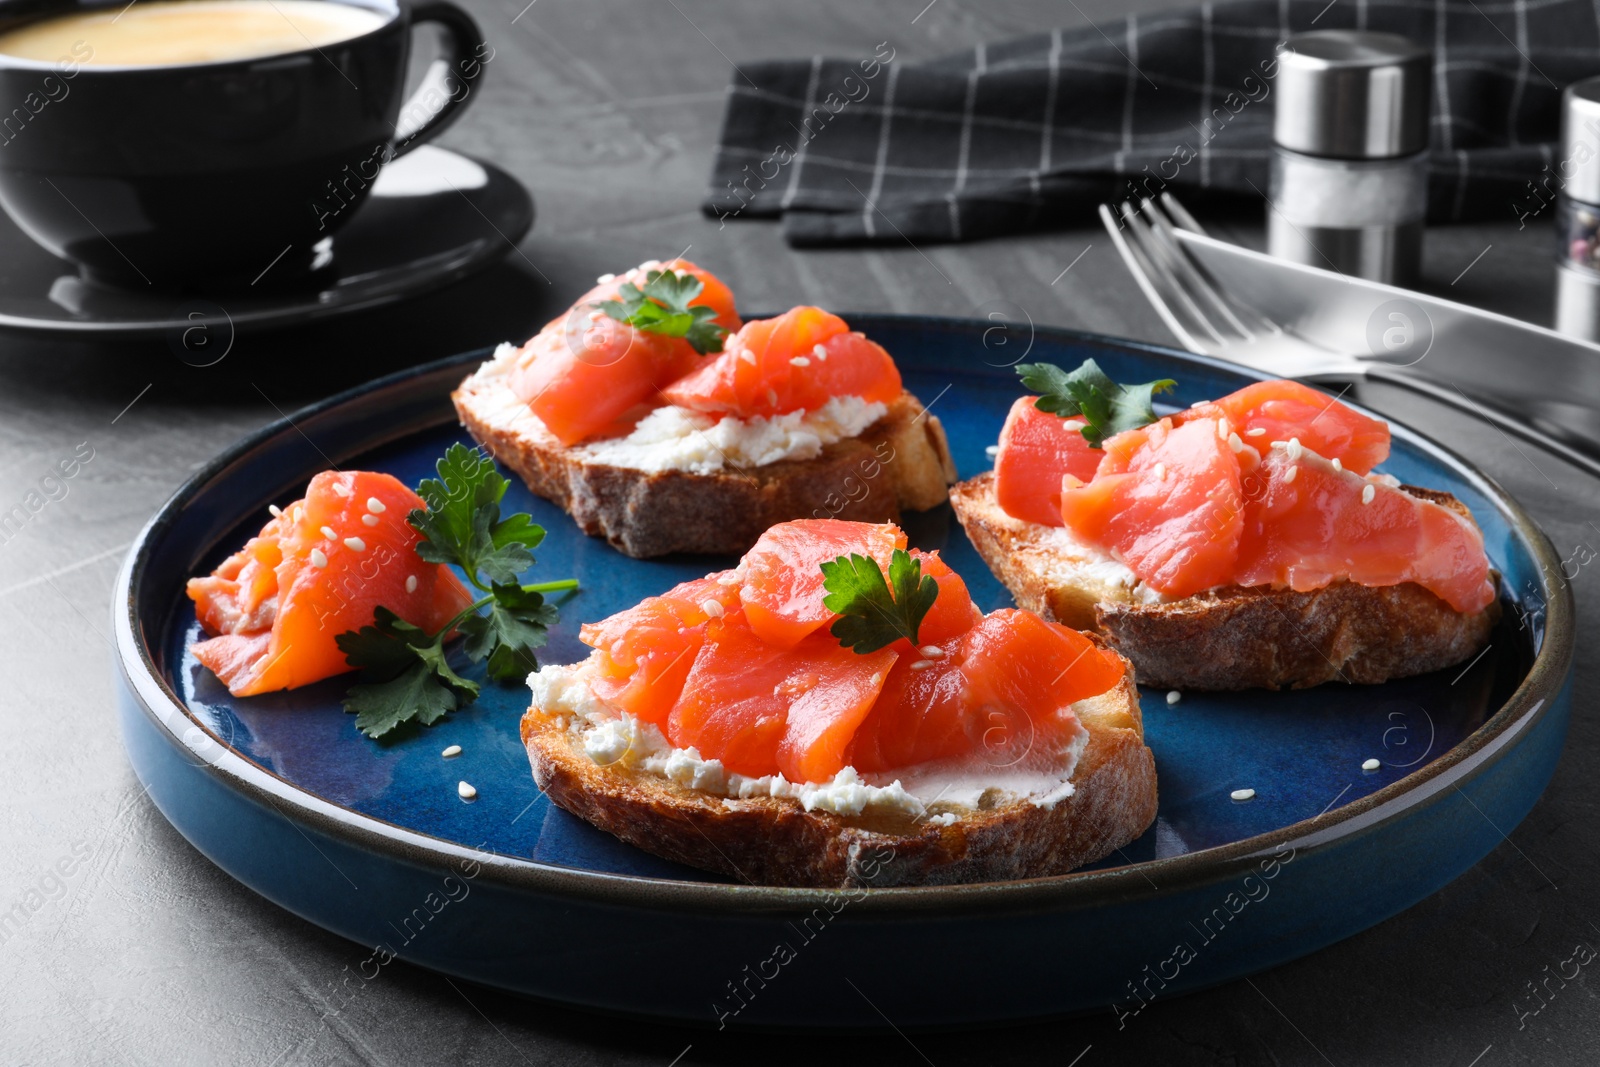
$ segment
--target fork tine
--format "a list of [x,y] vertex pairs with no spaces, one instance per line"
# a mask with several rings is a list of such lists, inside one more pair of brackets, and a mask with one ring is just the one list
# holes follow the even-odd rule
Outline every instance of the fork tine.
[[1186,313],[1205,333],[1209,334],[1217,346],[1227,347],[1231,341],[1219,332],[1210,319],[1195,302],[1180,280],[1181,259],[1163,244],[1153,231],[1148,220],[1143,217],[1131,202],[1124,202],[1121,206],[1122,215],[1132,238],[1167,289]]
[[[1162,209],[1147,197],[1140,205],[1148,215],[1153,229],[1170,255],[1171,266],[1178,279],[1190,291],[1212,306],[1245,341],[1255,340],[1255,334],[1235,313],[1231,303],[1209,275],[1189,254],[1178,240]],[[1277,326],[1268,322],[1265,327],[1269,333],[1279,332]],[[1260,319],[1258,315],[1251,316]]]
[[1155,272],[1141,251],[1136,250],[1124,236],[1120,225],[1107,204],[1101,203],[1097,210],[1105,229],[1139,287],[1164,322],[1185,347],[1194,352],[1206,353],[1207,349],[1201,345],[1170,307],[1152,279]]
[[1171,193],[1163,191],[1161,195],[1161,201],[1168,214],[1183,228],[1208,237],[1208,233]]

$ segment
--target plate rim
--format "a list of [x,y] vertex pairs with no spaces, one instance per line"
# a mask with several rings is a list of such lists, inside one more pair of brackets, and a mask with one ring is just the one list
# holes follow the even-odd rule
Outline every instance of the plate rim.
[[[1400,422],[1380,415],[1408,443],[1453,466],[1504,514],[1540,566],[1540,591],[1545,603],[1545,638],[1525,677],[1492,716],[1445,754],[1373,793],[1330,811],[1230,843],[1113,868],[1010,881],[850,890],[688,881],[588,870],[477,850],[335,804],[244,758],[196,718],[157,667],[138,615],[138,584],[156,539],[188,501],[242,457],[283,435],[300,433],[298,425],[379,393],[424,386],[485,358],[493,345],[396,371],[304,406],[232,442],[184,480],[139,531],[120,568],[111,608],[118,672],[143,714],[162,730],[166,740],[203,762],[203,771],[253,802],[362,849],[428,867],[475,861],[489,879],[510,889],[676,911],[709,912],[735,907],[745,912],[806,911],[843,893],[863,892],[852,908],[864,914],[1015,913],[1095,907],[1109,894],[1120,901],[1175,894],[1228,880],[1263,857],[1289,849],[1323,848],[1371,833],[1437,800],[1485,771],[1550,711],[1569,682],[1575,641],[1575,610],[1569,585],[1549,582],[1560,560],[1544,531],[1500,484],[1448,447]],[[1060,327],[1034,326],[1034,331],[1065,343],[1142,352],[1249,379],[1272,380],[1273,376],[1238,364],[1157,344]],[[842,317],[958,333],[986,328],[982,319],[860,312]]]

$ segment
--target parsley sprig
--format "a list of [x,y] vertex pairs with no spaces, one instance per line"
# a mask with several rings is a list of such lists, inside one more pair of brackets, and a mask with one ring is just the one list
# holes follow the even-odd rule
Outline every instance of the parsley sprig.
[[498,682],[519,680],[538,667],[534,650],[547,642],[547,628],[558,621],[557,608],[545,602],[544,593],[577,588],[573,579],[528,585],[518,584],[519,575],[535,562],[531,551],[545,535],[525,512],[502,517],[499,506],[509,484],[482,452],[454,443],[436,466],[438,478],[424,480],[416,489],[427,508],[410,511],[406,521],[424,537],[414,549],[423,562],[460,566],[472,586],[485,594],[433,634],[405,621],[387,607],[376,607],[373,624],[335,637],[348,663],[362,671],[360,682],[351,687],[342,704],[357,716],[356,725],[367,737],[380,738],[409,720],[428,725],[478,698],[480,685],[456,673],[449,664],[444,642],[455,631],[464,638],[462,649],[472,663],[487,661],[487,676]]
[[825,588],[824,607],[840,615],[829,631],[844,646],[860,654],[875,652],[903,637],[916,645],[920,625],[940,593],[936,579],[922,574],[920,562],[899,548],[891,556],[887,582],[880,564],[872,558],[853,553],[821,564]]
[[1081,432],[1091,448],[1100,449],[1104,440],[1118,433],[1150,424],[1158,420],[1153,408],[1153,394],[1170,392],[1177,385],[1172,379],[1164,379],[1140,384],[1122,385],[1115,382],[1101,370],[1092,358],[1070,373],[1056,365],[1047,363],[1025,364],[1016,367],[1024,385],[1040,395],[1034,404],[1038,409],[1064,417],[1079,417],[1086,423]]
[[647,272],[645,284],[641,287],[630,282],[621,286],[619,292],[621,299],[602,302],[597,305],[608,316],[643,331],[684,338],[699,354],[720,353],[729,329],[712,321],[717,313],[713,308],[689,305],[704,289],[703,281],[693,274],[654,270]]

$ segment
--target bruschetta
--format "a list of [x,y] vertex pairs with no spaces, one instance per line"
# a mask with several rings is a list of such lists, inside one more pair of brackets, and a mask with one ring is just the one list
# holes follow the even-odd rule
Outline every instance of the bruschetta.
[[1019,397],[1001,430],[994,470],[955,486],[950,499],[971,541],[1019,604],[1073,627],[1094,631],[1134,663],[1141,682],[1167,688],[1218,690],[1301,687],[1337,680],[1367,684],[1441,669],[1467,661],[1484,647],[1498,614],[1495,580],[1480,532],[1468,509],[1450,494],[1411,487],[1374,470],[1390,453],[1388,425],[1298,382],[1268,381],[1113,434],[1090,444],[1095,429],[1062,398]]
[[[520,728],[536,782],[554,803],[638,847],[673,860],[761,884],[820,886],[942,884],[1055,875],[1098,859],[1143,833],[1156,816],[1155,761],[1146,745],[1132,668],[1102,642],[1024,610],[979,611],[962,580],[933,552],[909,551],[897,526],[823,519],[792,521],[769,529],[735,568],[690,581],[580,631],[593,652],[577,665],[546,666],[528,677],[533,699]],[[905,627],[874,635],[874,628],[916,599],[921,606]],[[836,567],[845,567],[867,604],[840,595]]]
[[584,529],[634,558],[678,552],[738,554],[775,523],[805,517],[894,522],[903,512],[941,505],[956,475],[942,426],[904,386],[891,355],[838,317],[816,307],[798,307],[772,319],[743,322],[727,287],[711,273],[683,260],[646,263],[620,276],[607,276],[521,348],[507,344],[462,383],[453,398],[462,424],[492,455],[519,474],[534,493],[560,505]]

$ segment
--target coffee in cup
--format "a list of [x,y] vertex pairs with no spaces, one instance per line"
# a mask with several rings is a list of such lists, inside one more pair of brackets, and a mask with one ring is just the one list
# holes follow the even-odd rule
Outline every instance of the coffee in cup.
[[[379,165],[434,136],[458,116],[492,54],[470,16],[447,0],[159,0],[87,10],[69,0],[22,0],[0,17],[0,205],[28,235],[93,280],[124,287],[217,293],[293,283],[330,259],[326,242],[363,201]],[[402,101],[413,24],[436,21],[446,30],[443,52],[410,100]]]
[[324,47],[373,31],[388,20],[381,12],[353,5],[313,0],[151,0],[120,9],[80,12],[28,24],[0,35],[0,55],[49,63],[71,54],[75,44],[87,44],[84,66],[158,66],[221,62],[262,57]]

